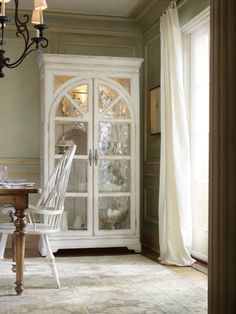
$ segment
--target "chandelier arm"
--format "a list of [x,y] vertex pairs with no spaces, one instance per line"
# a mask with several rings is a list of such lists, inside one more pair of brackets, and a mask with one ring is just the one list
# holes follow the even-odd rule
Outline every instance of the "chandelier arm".
[[[14,68],[18,66],[18,65],[22,63],[25,58],[26,57],[32,52],[37,51],[39,46],[43,48],[45,48],[48,46],[48,42],[47,38],[43,38],[45,37],[41,38],[35,38],[35,40],[31,42],[31,44],[26,48],[25,49],[21,56],[14,62],[13,63],[9,63],[10,59],[8,58],[5,59],[5,66],[8,68]],[[31,48],[34,44],[36,45],[35,48]]]
[[49,43],[48,39],[44,37],[42,37],[40,43],[40,47],[43,48],[47,48]]
[[29,21],[29,16],[25,14],[23,17],[25,18],[25,21],[21,21],[19,18],[18,14],[19,8],[19,0],[14,0],[15,4],[15,21],[17,21],[19,25],[20,24],[24,24],[26,25]]
[[33,40],[30,45],[24,49],[23,53],[22,54],[15,62],[10,63],[10,58],[6,58],[5,61],[5,66],[8,68],[14,68],[18,66],[18,65],[22,63],[22,62],[25,58],[27,56],[32,52],[37,50],[37,48],[36,47],[31,49],[31,48],[34,44]]
[[26,56],[27,56],[32,52],[37,51],[39,47],[44,48],[48,47],[48,39],[44,37],[44,31],[49,27],[43,23],[33,26],[37,30],[36,37],[30,38],[29,29],[28,31],[27,25],[30,19],[29,15],[25,14],[20,20],[18,13],[19,7],[19,0],[14,0],[15,5],[15,9],[14,20],[16,28],[16,36],[23,39],[24,49],[23,47],[22,52],[18,59],[13,62],[10,62],[10,58],[6,57],[5,56],[4,43],[5,45],[4,38],[4,30],[7,24],[10,20],[10,18],[4,15],[0,15],[0,26],[1,30],[0,36],[1,34],[0,43],[0,78],[4,77],[3,71],[4,67],[11,68],[15,68],[22,63]]
[[25,14],[23,17],[23,20],[20,20],[18,13],[19,7],[19,0],[14,0],[15,4],[15,24],[17,29],[16,31],[16,35],[19,39],[20,35],[23,37],[25,45],[25,47],[27,47],[30,39],[29,32],[27,26],[28,21],[29,23],[29,16]]
[[[20,20],[15,18],[15,24],[17,28],[16,35],[19,39],[20,34],[24,39],[25,43],[28,43],[30,38],[26,23],[22,23]],[[28,18],[29,21],[29,16],[25,15],[23,16]]]
[[[6,68],[13,69],[11,68],[15,68],[22,63],[26,56],[32,52],[37,51],[37,50],[38,49],[34,48],[32,49],[25,54],[21,59],[19,59],[15,62],[11,64],[9,64],[6,62],[5,64]],[[7,59],[6,60],[7,62]]]

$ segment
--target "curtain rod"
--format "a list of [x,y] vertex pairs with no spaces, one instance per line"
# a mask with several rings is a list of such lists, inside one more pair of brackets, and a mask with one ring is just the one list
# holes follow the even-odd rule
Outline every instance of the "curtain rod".
[[183,6],[187,1],[188,3],[188,0],[176,0],[177,7],[179,8]]
[[[180,8],[187,2],[189,1],[187,0],[173,0],[169,2],[168,8],[171,7],[175,7]],[[165,10],[164,11],[165,13]]]

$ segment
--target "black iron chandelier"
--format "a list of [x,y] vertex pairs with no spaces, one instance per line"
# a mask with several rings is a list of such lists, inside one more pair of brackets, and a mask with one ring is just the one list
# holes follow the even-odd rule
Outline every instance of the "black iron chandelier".
[[48,45],[48,39],[44,37],[43,31],[48,27],[43,21],[43,10],[47,9],[47,4],[46,0],[34,0],[34,8],[31,21],[34,25],[35,30],[36,28],[36,33],[35,37],[30,38],[29,31],[27,27],[30,18],[26,13],[20,21],[18,13],[19,7],[19,0],[14,0],[15,6],[14,18],[16,29],[16,36],[22,38],[24,43],[24,47],[22,52],[18,59],[13,62],[12,63],[9,57],[5,57],[4,43],[4,33],[6,26],[10,21],[10,17],[6,16],[5,9],[5,4],[11,1],[9,0],[0,0],[1,9],[0,20],[1,33],[0,42],[0,78],[4,78],[3,68],[16,68],[25,58],[28,55],[32,52],[38,50],[39,47],[46,48]]

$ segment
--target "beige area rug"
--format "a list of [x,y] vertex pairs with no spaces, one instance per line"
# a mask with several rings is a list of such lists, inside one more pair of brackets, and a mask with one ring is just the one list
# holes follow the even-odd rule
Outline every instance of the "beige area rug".
[[0,313],[8,314],[21,313],[39,314],[50,313],[57,314],[61,313],[88,314],[119,314],[148,314],[171,313],[181,314],[190,313],[207,313],[207,291],[182,278],[175,273],[139,254],[132,255],[106,256],[59,257],[56,258],[62,288],[58,290],[54,286],[54,279],[45,258],[26,259],[25,284],[25,290],[22,296],[16,296],[14,290],[15,277],[11,270],[10,260],[3,261],[0,265]]

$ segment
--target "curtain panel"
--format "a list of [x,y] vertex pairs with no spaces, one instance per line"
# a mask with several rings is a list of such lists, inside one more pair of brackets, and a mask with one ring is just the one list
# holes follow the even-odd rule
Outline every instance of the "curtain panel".
[[161,263],[170,265],[187,266],[192,264],[195,260],[191,258],[190,253],[192,238],[191,195],[190,158],[189,132],[183,82],[183,64],[181,35],[176,4],[172,2],[168,9],[162,15],[160,21],[161,43],[161,150],[160,173],[159,212],[159,233],[160,255],[159,259]]

